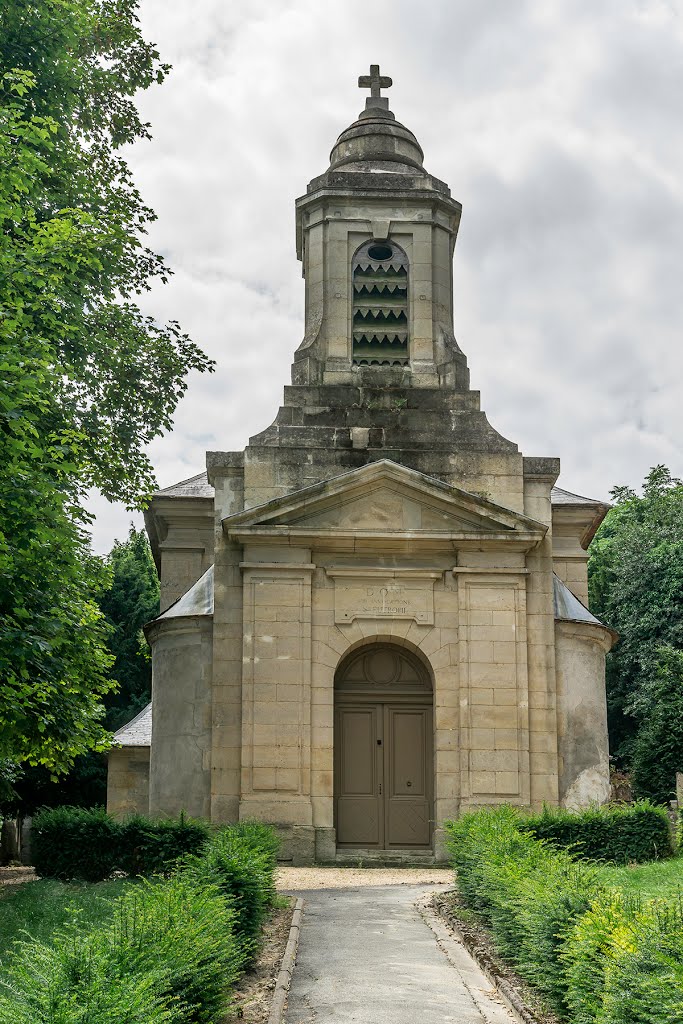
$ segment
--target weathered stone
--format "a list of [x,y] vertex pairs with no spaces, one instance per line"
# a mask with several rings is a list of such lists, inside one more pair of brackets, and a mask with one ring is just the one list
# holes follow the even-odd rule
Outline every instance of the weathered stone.
[[[467,363],[453,333],[451,262],[462,210],[445,184],[424,171],[422,149],[378,93],[379,70],[373,69],[367,83],[374,92],[361,116],[338,138],[329,167],[297,202],[297,251],[306,281],[306,325],[281,406],[271,425],[251,438],[244,452],[207,452],[207,473],[156,494],[146,518],[164,593],[163,614],[148,629],[154,668],[152,713],[119,732],[120,747],[110,754],[110,805],[116,812],[195,813],[221,822],[256,817],[274,824],[282,838],[282,857],[300,864],[385,847],[404,857],[421,849],[446,858],[441,822],[467,808],[503,802],[538,808],[545,801],[573,806],[606,798],[608,781],[603,658],[614,636],[586,610],[586,549],[605,512],[605,505],[554,487],[560,468],[557,458],[526,457],[490,424],[470,383]],[[146,773],[138,733],[151,720],[151,768]],[[383,344],[400,357],[398,366],[382,358]]]

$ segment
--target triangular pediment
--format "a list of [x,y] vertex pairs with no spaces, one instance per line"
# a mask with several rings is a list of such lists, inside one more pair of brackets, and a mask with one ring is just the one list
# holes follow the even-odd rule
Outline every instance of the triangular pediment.
[[521,514],[498,505],[481,496],[452,486],[387,460],[383,460],[294,492],[227,518],[223,521],[224,529],[232,533],[280,529],[303,534],[329,533],[370,535],[391,534],[466,536],[534,535],[540,538],[547,531],[545,526]]

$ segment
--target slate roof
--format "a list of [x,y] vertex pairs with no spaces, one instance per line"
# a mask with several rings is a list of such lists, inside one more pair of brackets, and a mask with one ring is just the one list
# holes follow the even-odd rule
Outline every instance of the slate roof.
[[563,488],[554,486],[551,492],[551,504],[554,506],[604,506],[606,503],[598,499],[594,499],[578,495]]
[[141,712],[114,734],[114,739],[118,745],[129,747],[146,747],[151,745],[152,723],[152,706],[151,701]]
[[[193,496],[209,498],[214,497],[214,487],[208,482],[206,470],[192,477],[169,486],[157,492],[157,495],[184,497]],[[554,486],[551,493],[551,503],[555,506],[600,506],[605,504],[603,501],[579,495],[560,487]]]
[[198,615],[212,615],[214,611],[214,566],[212,565],[189,590],[153,621],[155,622],[169,618]]
[[562,620],[587,622],[596,625],[603,625],[569,589],[556,574],[553,575],[554,614],[556,619]]
[[214,487],[208,483],[206,470],[194,476],[179,482],[156,492],[157,496],[192,497],[212,498],[214,495]]

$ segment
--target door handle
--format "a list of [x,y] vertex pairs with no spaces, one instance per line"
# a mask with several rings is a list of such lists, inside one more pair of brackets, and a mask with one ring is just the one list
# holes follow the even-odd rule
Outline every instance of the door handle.
[[411,781],[407,781],[406,784],[406,785],[409,789],[412,785],[412,783]]

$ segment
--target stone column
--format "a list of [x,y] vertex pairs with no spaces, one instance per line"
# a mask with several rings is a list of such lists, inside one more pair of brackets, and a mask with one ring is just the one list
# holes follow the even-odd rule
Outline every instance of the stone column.
[[226,538],[222,525],[222,519],[244,509],[244,458],[242,453],[220,452],[207,452],[207,470],[209,478],[215,489],[215,551],[212,704],[211,795],[211,819],[220,822],[236,822],[239,816],[241,756],[242,648],[242,581],[239,565],[242,558],[242,546]]

